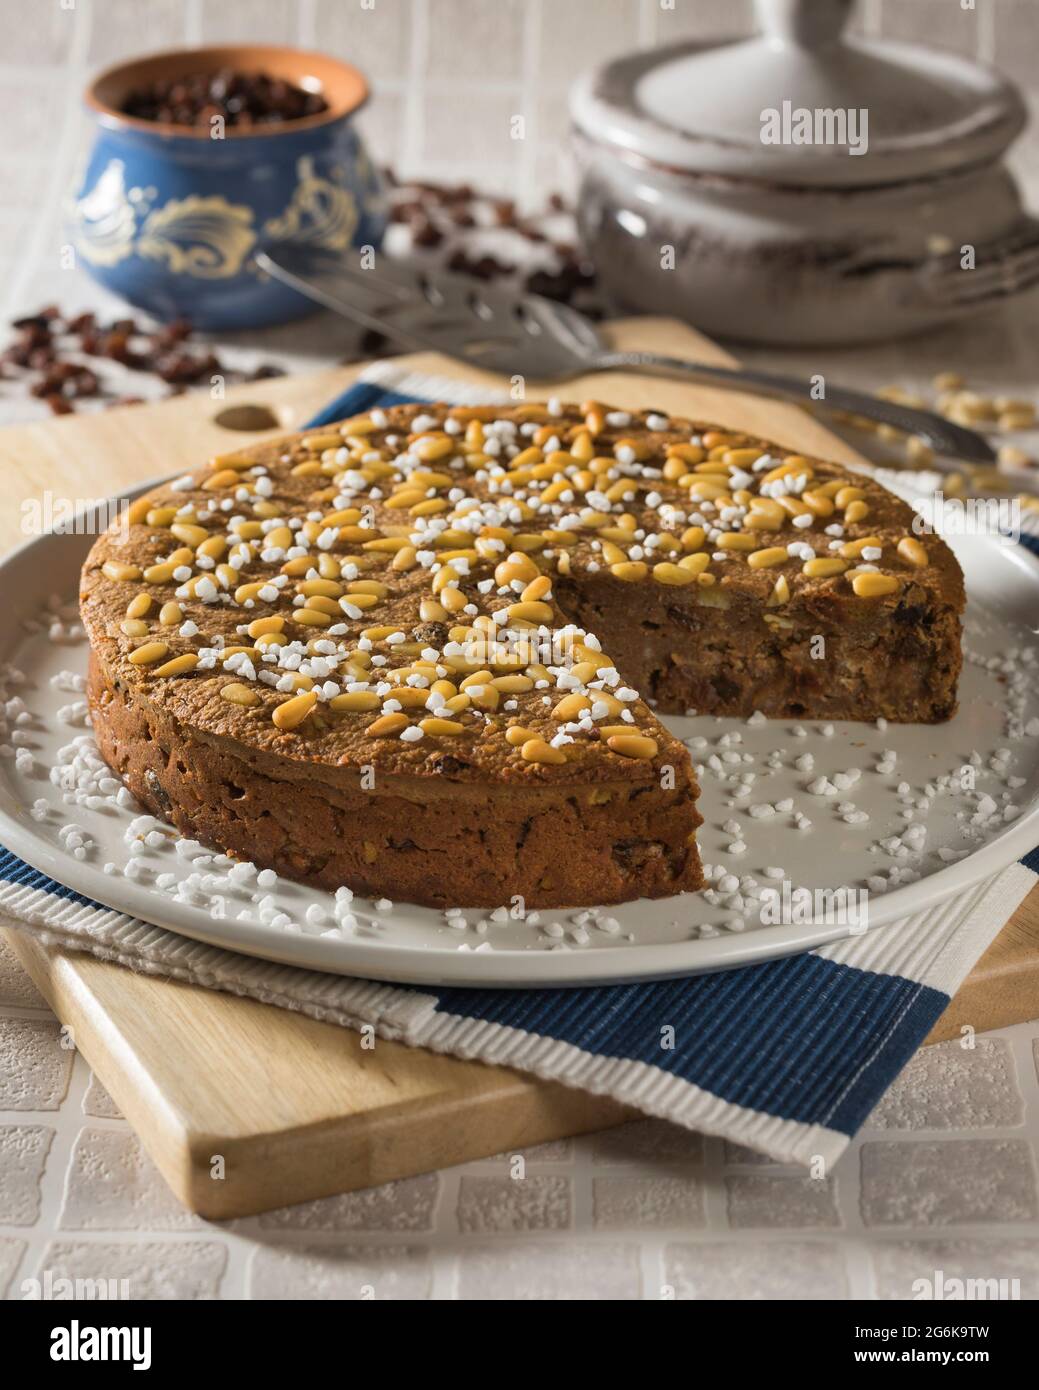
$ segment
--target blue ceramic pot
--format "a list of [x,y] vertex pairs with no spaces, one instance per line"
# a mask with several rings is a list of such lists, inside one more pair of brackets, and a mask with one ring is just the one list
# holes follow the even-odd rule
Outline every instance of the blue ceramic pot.
[[[284,241],[299,241],[349,254],[352,247],[379,246],[386,222],[380,185],[352,119],[367,97],[367,84],[355,69],[323,55],[275,46],[235,46],[162,53],[108,70],[89,87],[86,99],[99,130],[74,196],[70,236],[79,265],[110,290],[161,319],[185,317],[200,329],[242,329],[282,322],[313,311],[312,303],[259,272],[253,254]],[[240,132],[231,127],[218,139],[207,129],[159,124],[124,116],[119,109],[129,91],[153,80],[221,69],[268,73],[323,95],[330,109],[314,117]]]

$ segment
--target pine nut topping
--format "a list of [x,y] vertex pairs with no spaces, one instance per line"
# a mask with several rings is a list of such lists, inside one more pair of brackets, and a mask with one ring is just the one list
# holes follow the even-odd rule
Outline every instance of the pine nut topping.
[[766,607],[774,607],[786,604],[790,599],[790,590],[786,575],[780,575],[777,579],[772,593],[766,601]]
[[377,718],[367,726],[366,733],[372,737],[385,737],[397,734],[407,727],[409,723],[407,716],[402,713],[390,713]]
[[845,543],[841,548],[840,553],[844,558],[853,559],[861,558],[864,550],[868,548],[883,549],[883,543],[880,537],[870,536]]
[[748,566],[753,569],[769,568],[786,563],[789,557],[785,546],[761,549],[753,552],[748,556]]
[[574,693],[563,698],[555,706],[552,711],[553,719],[563,722],[579,719],[585,711],[591,708],[592,701],[590,697],[579,693]]
[[160,563],[144,569],[143,576],[146,583],[153,584],[160,584],[169,583],[173,577],[173,572],[176,567],[173,563]]
[[851,502],[864,500],[865,496],[861,489],[850,485],[847,485],[840,488],[837,492],[834,499],[836,507],[840,510],[844,510]]
[[897,547],[897,553],[911,565],[918,568],[925,567],[930,561],[925,547],[915,538],[907,536],[900,540]]
[[803,574],[810,578],[824,578],[842,574],[848,567],[848,562],[842,558],[834,557],[824,558],[820,557],[805,562],[802,569]]
[[656,740],[651,737],[634,734],[626,733],[612,735],[607,740],[607,747],[621,756],[638,759],[651,759],[657,755],[658,747]]
[[195,653],[185,653],[168,661],[155,669],[154,674],[158,676],[168,677],[182,675],[192,670],[197,666],[199,658]]
[[741,532],[729,532],[721,535],[717,542],[719,549],[749,552],[757,549],[759,543],[757,537]]
[[523,760],[539,764],[558,765],[565,764],[567,760],[564,752],[560,749],[553,747],[540,737],[535,736],[524,742],[519,750]]
[[278,728],[288,732],[300,726],[317,704],[317,694],[311,690],[304,692],[275,707],[272,716],[273,721]]
[[459,722],[437,717],[430,717],[420,721],[419,726],[426,734],[435,737],[451,737],[456,736],[464,732],[465,726]]
[[336,713],[377,709],[381,703],[380,696],[374,692],[368,691],[356,691],[341,694],[333,697],[328,703],[329,709]]
[[163,642],[153,641],[140,646],[130,653],[128,658],[131,663],[137,665],[149,665],[163,660],[169,652],[169,646]]
[[293,611],[293,621],[302,625],[326,628],[332,625],[333,618],[330,614],[311,608],[304,608]]
[[233,469],[223,469],[214,473],[202,482],[201,486],[207,490],[217,490],[237,486],[240,481],[239,473]]
[[256,619],[248,625],[247,630],[249,637],[254,639],[266,634],[279,633],[283,630],[285,623],[285,617],[278,615],[272,615],[267,617]]
[[209,533],[201,526],[181,522],[172,524],[170,528],[172,534],[177,538],[193,548],[197,547],[207,540]]
[[617,578],[626,582],[637,582],[647,577],[649,571],[648,566],[643,562],[622,562],[610,565],[611,573]]
[[260,696],[255,690],[243,683],[237,682],[231,682],[222,686],[220,690],[220,697],[230,703],[245,707],[254,707],[260,703]]
[[900,587],[900,581],[894,576],[877,573],[866,572],[855,575],[851,582],[854,593],[860,598],[871,598],[885,596],[898,591]]
[[342,595],[343,591],[342,584],[329,579],[319,578],[305,581],[296,586],[298,594],[305,597],[314,597],[318,596],[336,599]]
[[677,586],[684,586],[696,582],[696,575],[687,568],[683,568],[680,564],[664,562],[656,564],[653,568],[652,574],[655,581],[664,585]]
[[507,610],[509,620],[525,620],[536,623],[546,623],[551,621],[555,613],[550,604],[541,602],[522,602],[511,605]]
[[537,739],[537,735],[531,730],[519,725],[513,725],[506,730],[505,739],[512,747],[520,747],[526,743]]
[[142,574],[138,566],[118,562],[110,559],[102,565],[102,572],[108,578],[115,581],[131,581],[140,579]]
[[702,575],[709,566],[711,558],[707,552],[701,552],[685,556],[678,562],[678,567],[697,576]]
[[525,603],[535,602],[544,598],[551,592],[551,580],[548,576],[542,575],[526,585],[521,594],[521,600]]

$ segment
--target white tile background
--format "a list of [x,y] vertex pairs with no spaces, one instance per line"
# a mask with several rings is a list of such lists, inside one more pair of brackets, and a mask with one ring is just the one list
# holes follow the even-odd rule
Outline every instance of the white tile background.
[[[918,1277],[1018,1277],[1023,1298],[1039,1298],[1039,1021],[980,1038],[974,1052],[947,1045],[919,1053],[832,1175],[817,1181],[725,1145],[652,1122],[531,1151],[520,1181],[505,1157],[216,1227],[179,1209],[81,1056],[62,1050],[53,1017],[5,948],[0,945],[0,1297],[20,1298],[22,1280],[41,1273],[129,1279],[132,1297],[359,1297],[368,1285],[378,1298],[658,1298],[670,1288],[678,1298],[905,1298]],[[620,0],[376,0],[371,10],[346,0],[0,0],[0,285],[8,312],[26,312],[55,297],[67,308],[115,307],[87,281],[54,273],[63,199],[75,158],[90,132],[74,101],[91,69],[147,48],[241,37],[318,46],[355,61],[372,77],[376,97],[363,119],[377,158],[406,174],[469,181],[537,203],[565,177],[565,90],[575,73],[612,53],[678,36],[749,33],[750,0]],[[1033,297],[970,325],[906,345],[833,355],[845,379],[865,386],[896,378],[912,386],[942,367],[967,365],[978,386],[1034,392],[1037,328]],[[998,63],[1039,97],[1039,0],[978,0],[973,11],[952,0],[861,0],[855,23],[865,32],[942,44]],[[291,351],[295,330],[229,345],[230,354],[275,356],[290,366],[319,363]],[[1034,135],[1019,143],[1013,163],[1039,204],[1039,152]],[[24,418],[34,407],[0,389],[0,419]],[[519,112],[527,119],[527,140],[510,140],[507,121]],[[817,369],[803,354],[776,365]]]

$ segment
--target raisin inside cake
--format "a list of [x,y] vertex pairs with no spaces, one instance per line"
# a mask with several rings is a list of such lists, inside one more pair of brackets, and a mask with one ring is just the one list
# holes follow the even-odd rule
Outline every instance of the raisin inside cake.
[[566,906],[671,894],[699,887],[697,785],[687,753],[645,701],[664,711],[937,722],[955,711],[964,587],[955,558],[939,538],[914,535],[910,507],[865,476],[709,425],[586,406],[398,407],[220,457],[199,473],[154,490],[94,546],[83,571],[82,609],[91,642],[90,705],[99,748],[143,803],[187,834],[300,880],[440,906]]

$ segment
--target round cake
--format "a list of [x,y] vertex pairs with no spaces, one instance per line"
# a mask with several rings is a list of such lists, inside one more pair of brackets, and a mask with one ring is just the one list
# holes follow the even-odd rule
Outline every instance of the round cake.
[[436,906],[575,906],[673,894],[699,888],[697,784],[687,751],[652,712],[939,721],[955,711],[964,587],[956,560],[938,536],[917,536],[909,506],[862,474],[712,426],[588,402],[580,406],[398,406],[229,454],[140,498],[94,546],[83,569],[81,607],[91,646],[88,699],[100,751],[145,807],[200,841],[303,882]]

